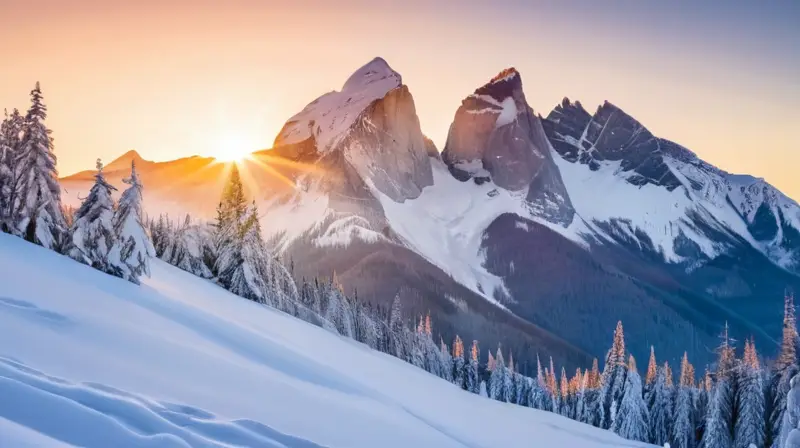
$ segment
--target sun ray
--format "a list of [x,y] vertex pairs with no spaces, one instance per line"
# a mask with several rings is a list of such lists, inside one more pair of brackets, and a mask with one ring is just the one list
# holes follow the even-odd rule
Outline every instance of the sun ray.
[[278,156],[261,153],[254,153],[250,160],[261,159],[265,159],[269,164],[279,165],[305,172],[321,172],[325,170],[317,165],[294,161]]
[[255,158],[252,158],[247,161],[255,164],[259,167],[264,169],[289,186],[293,189],[295,189],[296,185],[294,181],[289,178],[269,164]]

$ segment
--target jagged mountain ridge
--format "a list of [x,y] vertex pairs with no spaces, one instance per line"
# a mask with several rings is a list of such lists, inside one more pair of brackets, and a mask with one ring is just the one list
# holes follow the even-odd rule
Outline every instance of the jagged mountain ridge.
[[[475,337],[487,348],[501,341],[524,360],[540,352],[568,364],[582,363],[591,355],[603,357],[615,320],[623,319],[629,334],[646,336],[631,343],[633,353],[643,355],[652,341],[669,358],[675,359],[686,349],[703,361],[723,321],[731,321],[744,337],[753,334],[767,343],[777,334],[769,325],[779,324],[780,306],[753,309],[754,298],[762,294],[779,303],[783,287],[800,284],[792,273],[797,205],[761,180],[730,175],[700,160],[686,148],[652,135],[643,125],[608,102],[593,115],[567,99],[545,118],[536,115],[526,101],[519,72],[508,68],[466,97],[456,113],[441,157],[421,129],[410,90],[386,62],[378,57],[355,72],[339,92],[326,93],[288,121],[275,140],[275,148],[255,154],[255,159],[268,162],[289,182],[281,181],[246,162],[245,170],[257,173],[250,192],[259,200],[263,229],[283,258],[293,260],[296,278],[337,274],[345,286],[371,298],[388,301],[398,292],[413,313],[433,311],[446,336]],[[180,177],[181,188],[164,188],[164,172],[155,164],[145,192],[174,213],[180,209],[207,216],[220,187],[210,178],[223,176],[218,164],[194,169],[202,175]],[[185,202],[199,192],[207,207]],[[286,159],[296,167],[274,162]],[[190,185],[183,178],[199,179]]]

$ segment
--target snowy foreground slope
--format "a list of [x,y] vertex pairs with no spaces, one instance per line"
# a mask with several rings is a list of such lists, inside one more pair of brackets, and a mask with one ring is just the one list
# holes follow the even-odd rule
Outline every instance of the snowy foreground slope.
[[106,275],[17,238],[0,235],[0,446],[173,447],[199,446],[298,447],[528,447],[535,446],[584,447],[645,446],[620,439],[613,434],[545,412],[505,404],[475,396],[406,363],[283,314],[232,295],[210,283],[155,260],[152,275],[141,287]]

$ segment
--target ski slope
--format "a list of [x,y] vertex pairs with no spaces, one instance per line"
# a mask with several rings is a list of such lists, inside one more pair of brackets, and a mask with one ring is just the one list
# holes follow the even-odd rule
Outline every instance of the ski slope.
[[466,392],[415,367],[289,316],[232,295],[210,283],[156,260],[152,265],[152,277],[139,286],[109,276],[11,236],[0,234],[0,446],[31,447],[335,447],[601,447],[644,446],[553,414],[496,402]]

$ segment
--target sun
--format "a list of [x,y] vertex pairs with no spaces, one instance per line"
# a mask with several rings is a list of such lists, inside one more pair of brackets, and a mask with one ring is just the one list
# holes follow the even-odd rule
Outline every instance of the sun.
[[231,133],[219,136],[213,151],[213,156],[217,161],[224,162],[238,162],[250,158],[255,147],[244,138],[236,134]]

